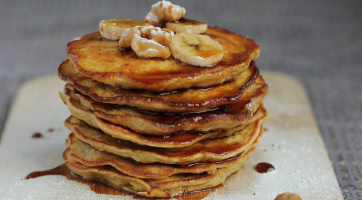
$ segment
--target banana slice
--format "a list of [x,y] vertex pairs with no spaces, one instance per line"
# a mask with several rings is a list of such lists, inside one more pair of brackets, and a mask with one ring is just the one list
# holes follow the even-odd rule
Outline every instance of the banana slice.
[[122,34],[126,29],[135,27],[136,26],[146,26],[150,25],[150,24],[138,21],[126,19],[112,19],[108,20],[104,20],[99,23],[99,30],[102,36],[103,37],[110,40],[118,40],[120,39]]
[[165,27],[175,32],[176,33],[190,33],[201,34],[205,32],[207,28],[207,25],[208,24],[197,21],[189,19],[183,18],[181,18],[181,19],[177,21],[167,22],[165,25]]
[[200,35],[189,33],[181,33],[175,35],[170,42],[169,46],[171,53],[173,57],[180,60],[185,63],[202,67],[215,65],[222,60],[224,52],[223,53],[222,47],[219,43],[208,36],[204,35]]

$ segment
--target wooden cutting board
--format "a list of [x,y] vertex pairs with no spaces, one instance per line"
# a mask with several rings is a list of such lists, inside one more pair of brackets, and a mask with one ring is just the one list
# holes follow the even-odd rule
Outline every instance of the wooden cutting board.
[[[299,194],[303,200],[318,199],[343,199],[332,167],[307,97],[305,90],[299,82],[288,76],[271,72],[262,72],[270,87],[270,93],[264,103],[270,114],[269,120],[265,122],[265,131],[262,139],[254,153],[240,170],[227,179],[223,186],[213,190],[195,195],[186,195],[183,199],[198,199],[202,197],[206,199],[258,199],[262,200],[273,199],[280,193],[289,192]],[[129,195],[107,195],[94,193],[88,185],[69,180],[64,176],[54,175],[25,180],[25,176],[34,171],[47,170],[58,166],[63,163],[61,156],[66,147],[65,142],[69,132],[63,125],[63,121],[70,115],[67,108],[57,95],[64,85],[57,77],[46,77],[30,81],[23,85],[13,103],[2,136],[0,147],[0,199],[134,199]],[[275,170],[262,174],[255,171],[254,166],[261,162],[267,162],[274,166]],[[100,184],[92,183],[92,188],[104,187]],[[31,137],[37,132],[43,137],[35,138]]]

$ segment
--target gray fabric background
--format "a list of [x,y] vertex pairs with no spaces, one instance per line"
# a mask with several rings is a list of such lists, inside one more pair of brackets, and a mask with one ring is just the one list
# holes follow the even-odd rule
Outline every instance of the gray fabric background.
[[[329,0],[317,1],[272,1],[268,0],[246,1],[204,1],[172,1],[187,8],[186,17],[206,22],[210,25],[218,26],[255,39],[262,49],[260,60],[256,62],[259,68],[282,72],[293,76],[300,80],[306,88],[342,191],[345,199],[362,199],[362,144],[362,77],[362,71],[361,67],[362,59],[362,1],[333,1]],[[155,1],[61,1],[26,1],[0,0],[0,131],[2,130],[12,101],[20,85],[30,79],[47,75],[54,75],[59,64],[66,58],[65,49],[67,42],[78,36],[97,31],[99,20],[114,18],[127,18],[142,20]]]

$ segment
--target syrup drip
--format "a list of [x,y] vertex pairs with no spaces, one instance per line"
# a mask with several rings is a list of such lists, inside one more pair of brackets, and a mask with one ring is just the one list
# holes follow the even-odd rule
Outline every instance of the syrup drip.
[[103,183],[94,181],[87,181],[82,179],[75,175],[73,177],[72,173],[68,167],[64,164],[52,169],[43,171],[39,171],[33,172],[26,176],[24,179],[29,179],[36,178],[44,176],[53,175],[60,175],[65,176],[68,180],[72,180],[80,183],[88,185],[92,191],[99,194],[120,195],[128,195],[128,194],[120,190],[118,190]]
[[49,133],[54,131],[54,129],[53,128],[49,128],[48,131]]
[[41,171],[36,171],[31,173],[25,177],[26,180],[39,177],[49,175],[63,175],[64,173],[64,165],[61,165],[57,167],[49,170]]
[[275,170],[274,166],[268,163],[262,162],[260,163],[259,163],[253,168],[259,173],[267,173],[271,171]]
[[189,25],[195,25],[202,24],[204,23],[200,22],[194,20],[183,18],[180,19],[180,20],[173,22],[176,23],[181,23]]
[[[79,176],[71,172],[69,168],[64,164],[49,170],[32,172],[23,179],[27,179],[25,180],[51,175],[60,175],[65,176],[68,180],[72,180],[80,183],[88,185],[92,191],[98,194],[117,195],[122,195],[122,196],[126,195],[131,196],[136,199],[150,199],[148,198],[140,197],[112,187],[100,181],[96,180],[87,180],[83,179]],[[213,192],[222,187],[222,185],[214,188],[204,190],[189,192],[184,192],[183,196],[179,196],[173,197],[174,199],[195,200],[199,200],[205,198],[209,193]]]
[[44,136],[42,134],[37,132],[38,133],[34,133],[32,136],[32,138],[41,138]]
[[214,192],[219,189],[223,188],[223,184],[220,185],[212,188],[211,188],[203,190],[190,192],[186,192],[180,197],[174,197],[175,199],[192,200],[196,200],[203,199],[209,195],[210,193]]

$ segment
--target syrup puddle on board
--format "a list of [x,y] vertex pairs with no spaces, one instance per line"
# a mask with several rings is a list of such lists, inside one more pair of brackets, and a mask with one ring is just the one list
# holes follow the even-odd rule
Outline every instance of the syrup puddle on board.
[[[104,183],[97,181],[93,181],[85,180],[74,174],[70,170],[65,164],[63,164],[55,168],[43,171],[36,171],[31,173],[24,178],[26,180],[40,177],[50,175],[60,175],[65,176],[68,180],[72,180],[80,183],[88,185],[92,191],[99,194],[116,195],[123,195],[121,196],[127,195],[137,199],[154,199],[152,198],[148,198],[140,197],[112,187]],[[173,199],[196,200],[202,199],[209,195],[210,193],[215,191],[218,189],[222,188],[222,184],[214,188],[198,191],[190,192],[186,192],[181,196],[177,196],[173,197]]]
[[38,133],[34,133],[32,136],[32,138],[41,138],[44,136],[42,134],[37,132]]
[[275,167],[272,165],[268,163],[262,162],[260,163],[259,163],[253,168],[259,173],[267,173],[272,171],[275,170]]

